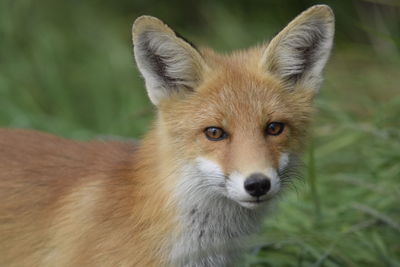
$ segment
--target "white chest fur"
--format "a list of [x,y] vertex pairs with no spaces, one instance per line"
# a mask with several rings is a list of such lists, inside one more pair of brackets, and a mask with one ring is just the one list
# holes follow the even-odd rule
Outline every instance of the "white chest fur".
[[197,165],[195,166],[186,166],[182,172],[181,181],[176,191],[176,196],[178,207],[178,215],[177,224],[178,232],[171,242],[173,244],[170,258],[173,266],[188,266],[192,267],[209,266],[230,266],[238,259],[237,255],[243,246],[247,237],[256,231],[264,214],[266,213],[266,207],[261,208],[254,210],[248,209],[241,206],[226,196],[225,177],[214,170],[208,173]]

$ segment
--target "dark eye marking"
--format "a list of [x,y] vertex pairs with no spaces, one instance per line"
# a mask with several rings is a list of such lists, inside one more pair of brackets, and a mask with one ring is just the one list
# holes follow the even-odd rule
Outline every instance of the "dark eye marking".
[[208,127],[204,129],[204,133],[207,138],[211,141],[219,141],[227,138],[228,136],[228,135],[222,128],[216,127]]
[[284,131],[285,125],[284,123],[280,122],[272,122],[268,124],[265,131],[266,133],[266,135],[278,136],[279,135]]

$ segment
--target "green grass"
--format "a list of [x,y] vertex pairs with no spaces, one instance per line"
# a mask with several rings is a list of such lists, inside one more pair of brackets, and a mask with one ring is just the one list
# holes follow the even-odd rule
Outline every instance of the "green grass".
[[[264,224],[262,234],[257,236],[243,266],[400,266],[400,57],[395,53],[382,55],[368,45],[357,43],[347,43],[342,39],[335,49],[326,71],[325,83],[316,101],[316,115],[310,149],[304,156],[304,178],[294,183],[277,205],[277,209]],[[72,138],[87,139],[102,135],[114,135],[138,138],[146,132],[153,116],[152,109],[133,61],[130,43],[130,23],[134,19],[106,8],[88,4],[57,3],[23,0],[17,1],[1,1],[0,6],[0,126],[33,128]],[[198,41],[211,44],[220,50],[241,47],[260,41],[281,27],[264,29],[256,20],[250,32],[242,13],[231,13],[223,4],[209,7],[206,18],[212,17],[202,37],[196,37],[196,33],[183,27],[183,32]]]

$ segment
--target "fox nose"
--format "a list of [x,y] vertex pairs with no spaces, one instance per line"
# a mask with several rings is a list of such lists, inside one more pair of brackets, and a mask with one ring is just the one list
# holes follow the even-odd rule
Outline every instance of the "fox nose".
[[271,186],[271,183],[269,178],[263,174],[259,173],[254,173],[256,174],[251,174],[245,181],[244,186],[245,190],[252,196],[255,197],[259,197],[266,194],[269,190]]

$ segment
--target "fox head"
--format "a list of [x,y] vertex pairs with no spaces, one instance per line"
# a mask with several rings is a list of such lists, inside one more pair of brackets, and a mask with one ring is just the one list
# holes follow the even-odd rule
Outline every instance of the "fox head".
[[187,182],[232,200],[243,207],[253,209],[274,196],[280,189],[303,147],[313,111],[312,102],[322,80],[322,71],[331,50],[334,31],[334,18],[331,9],[323,4],[310,8],[299,15],[268,43],[243,51],[235,52],[229,55],[220,55],[207,48],[198,49],[156,18],[148,16],[138,17],[133,26],[134,53],[137,65],[144,79],[149,97],[158,110],[157,135],[161,139],[160,146],[169,152],[164,155],[180,166],[186,166]]

